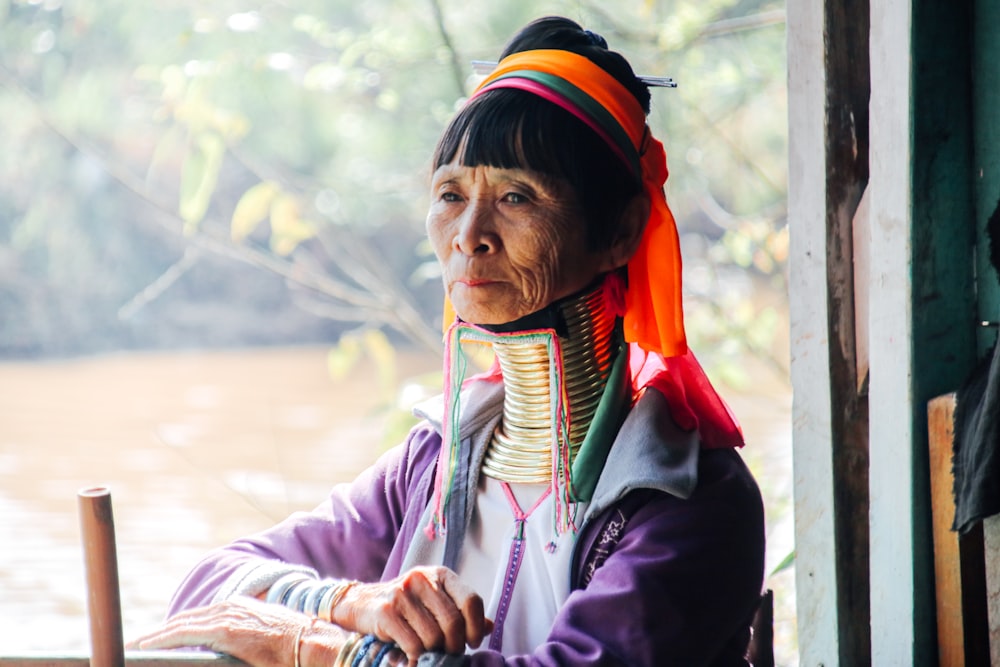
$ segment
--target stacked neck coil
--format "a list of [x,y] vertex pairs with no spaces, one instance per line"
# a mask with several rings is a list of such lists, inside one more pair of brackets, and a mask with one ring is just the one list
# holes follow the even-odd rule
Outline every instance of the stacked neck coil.
[[[540,342],[528,342],[500,337],[492,343],[503,377],[505,393],[502,421],[495,431],[484,460],[483,471],[488,476],[510,483],[548,483],[552,481],[553,459],[552,447],[559,421],[551,396],[559,394],[562,388],[550,386],[551,379],[549,346]],[[602,290],[598,289],[560,305],[569,335],[560,339],[562,358],[554,361],[562,366],[561,375],[568,401],[567,409],[569,425],[568,444],[571,462],[582,443],[596,412],[611,366],[611,340],[616,318],[606,310]]]

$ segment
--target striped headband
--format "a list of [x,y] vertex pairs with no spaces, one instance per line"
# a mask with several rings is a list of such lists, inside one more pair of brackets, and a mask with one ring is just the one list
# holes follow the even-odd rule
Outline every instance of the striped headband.
[[515,88],[541,97],[563,108],[583,122],[600,136],[630,171],[640,179],[650,202],[650,212],[639,248],[628,264],[628,286],[625,296],[624,332],[627,341],[638,343],[643,349],[670,357],[685,354],[687,347],[683,321],[680,248],[675,221],[667,204],[663,188],[668,174],[665,152],[661,143],[651,135],[640,103],[618,80],[586,57],[567,51],[551,49],[519,52],[504,58],[478,87],[470,99],[496,88]]

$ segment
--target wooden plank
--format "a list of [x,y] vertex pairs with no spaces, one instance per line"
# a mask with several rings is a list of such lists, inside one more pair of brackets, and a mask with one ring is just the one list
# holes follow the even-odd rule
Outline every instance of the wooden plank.
[[965,661],[964,620],[962,613],[962,570],[958,544],[958,534],[950,529],[955,517],[954,480],[951,464],[954,435],[953,420],[955,409],[955,394],[948,394],[934,399],[927,405],[927,423],[931,478],[931,510],[934,539],[934,576],[937,605],[938,663],[941,667],[964,667]]
[[852,221],[854,285],[854,323],[856,388],[859,395],[867,394],[867,383],[869,371],[869,301],[871,272],[870,267],[870,240],[871,236],[870,221],[869,190],[865,188]]
[[984,551],[988,621],[989,647],[991,659],[989,665],[1000,665],[1000,515],[994,515],[983,522]]
[[792,2],[787,5],[788,37],[789,219],[796,221],[790,237],[791,378],[793,389],[793,463],[796,559],[795,571],[800,665],[807,667],[838,665],[838,592],[834,519],[833,447],[832,443],[826,262],[826,86],[824,20],[826,0],[815,2]]
[[945,667],[985,664],[989,648],[986,632],[985,580],[982,527],[978,526],[961,536],[952,529],[955,512],[953,471],[952,464],[954,431],[953,420],[956,398],[954,392],[931,400],[928,405],[928,420],[931,498],[939,665]]
[[[245,663],[231,656],[205,651],[124,651],[125,667],[246,667]],[[29,652],[16,655],[0,655],[0,667],[90,667],[90,658],[87,654],[73,653],[55,653]]]
[[959,552],[958,535],[951,530],[955,509],[952,467],[953,419],[955,404],[955,394],[949,394],[932,400],[928,407],[929,450],[936,593],[939,667],[961,667],[965,665],[965,652],[962,629],[963,625],[961,589],[961,572]]
[[877,583],[871,586],[871,664],[875,667],[902,665],[913,666],[934,664],[936,657],[923,650],[923,643],[933,644],[933,635],[924,638],[917,633],[916,582],[914,563],[916,517],[914,487],[913,421],[914,417],[912,339],[911,179],[908,167],[911,163],[912,108],[910,59],[912,23],[910,0],[889,0],[871,3],[870,22],[871,97],[870,102],[870,174],[871,284],[869,319],[869,403],[870,481],[870,580]]
[[866,284],[858,284],[856,270],[862,269],[861,280],[870,280],[863,267],[870,267],[870,225],[860,224],[867,216],[864,210],[859,211],[869,178],[870,153],[869,118],[870,86],[868,0],[846,2],[827,2],[825,12],[826,30],[826,166],[826,228],[827,297],[829,340],[829,374],[832,422],[835,535],[837,559],[838,651],[840,665],[866,665],[871,661],[869,498],[869,402],[863,389],[865,382],[858,374],[858,340],[862,338],[865,351],[868,344],[867,311],[859,322],[857,308],[871,306]]

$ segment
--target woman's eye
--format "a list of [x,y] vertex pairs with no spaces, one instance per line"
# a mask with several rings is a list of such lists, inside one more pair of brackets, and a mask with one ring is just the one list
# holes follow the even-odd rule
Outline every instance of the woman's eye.
[[528,197],[520,193],[516,192],[508,192],[504,197],[504,201],[508,203],[515,204],[521,204],[526,203],[529,201]]
[[453,192],[445,191],[440,196],[442,201],[451,203],[460,201],[460,197],[457,193]]

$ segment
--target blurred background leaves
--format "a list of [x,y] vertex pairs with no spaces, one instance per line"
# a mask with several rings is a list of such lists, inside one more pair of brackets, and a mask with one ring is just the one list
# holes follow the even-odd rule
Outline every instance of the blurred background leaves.
[[[139,355],[124,361],[98,360],[85,380],[37,376],[13,363],[11,396],[37,395],[43,404],[24,411],[30,425],[7,441],[8,481],[27,479],[32,490],[54,493],[61,466],[116,457],[93,442],[117,442],[105,429],[148,419],[134,400],[144,394],[194,403],[155,420],[157,438],[190,459],[194,478],[252,475],[231,487],[254,502],[275,487],[287,509],[289,490],[310,490],[304,470],[322,495],[332,472],[367,465],[364,428],[297,450],[291,445],[320,402],[357,416],[359,393],[378,394],[378,439],[386,447],[399,441],[413,422],[410,406],[441,388],[440,357],[442,293],[439,272],[424,234],[429,160],[439,134],[475,83],[470,60],[495,60],[508,37],[533,18],[549,14],[567,15],[606,37],[642,74],[673,76],[679,88],[654,91],[650,126],[666,146],[671,172],[666,191],[679,226],[684,262],[686,324],[692,347],[715,380],[745,391],[743,418],[758,436],[743,452],[766,494],[772,566],[791,551],[786,274],[788,251],[784,2],[772,0],[363,0],[0,0],[0,359],[50,359],[128,350],[241,348],[317,344],[325,351],[305,364],[293,353],[254,362],[255,355]],[[787,571],[767,583],[777,591],[779,646],[794,654],[794,594]],[[200,375],[187,390],[163,370],[183,370],[193,364],[212,375],[242,371],[231,396]],[[37,567],[36,527],[53,521],[24,514],[23,561]],[[261,397],[294,392],[289,375],[306,382],[307,393],[272,415]],[[151,618],[159,618],[169,589],[152,595],[145,574],[125,593],[148,595]],[[51,421],[72,424],[73,436],[57,432],[58,443],[26,445]],[[137,508],[138,522],[156,524],[155,551],[170,554],[159,541],[161,496],[153,506]],[[65,583],[40,598],[32,578],[11,601],[62,599]],[[13,464],[29,466],[29,452],[39,452],[33,477]],[[330,383],[309,384],[311,364]],[[209,416],[219,416],[227,429],[207,429]],[[227,420],[226,402],[247,408]],[[53,560],[52,573],[69,572],[63,560]],[[52,647],[47,614],[41,640]],[[156,475],[137,476],[156,491]],[[61,396],[55,420],[49,396]],[[237,529],[227,514],[217,524]],[[125,562],[159,563],[149,556]],[[168,494],[181,497],[174,480]]]
[[552,13],[569,16],[603,35],[644,74],[675,76],[680,88],[655,91],[650,124],[667,146],[672,171],[667,193],[678,220],[684,249],[689,335],[704,361],[735,383],[748,380],[738,359],[749,350],[781,374],[784,368],[784,287],[787,256],[784,4],[770,0],[624,0],[611,11],[601,3],[573,1],[481,3],[399,0],[270,2],[170,0],[0,0],[0,238],[0,355],[9,358],[79,355],[108,350],[327,342],[380,330],[392,345],[439,346],[441,290],[432,255],[422,241],[429,157],[440,131],[474,84],[470,59],[495,59],[505,40],[530,19]]

